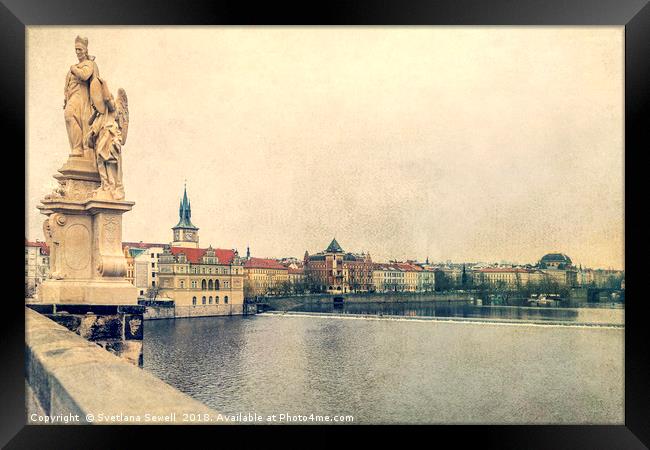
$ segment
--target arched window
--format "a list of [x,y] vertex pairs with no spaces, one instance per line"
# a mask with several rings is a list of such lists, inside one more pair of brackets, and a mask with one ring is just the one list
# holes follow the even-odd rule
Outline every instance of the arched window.
[[212,304],[213,298],[212,296],[209,296],[208,303],[211,304]]
[[228,296],[225,296],[224,299],[224,303],[227,304],[228,304]]
[[191,283],[191,285],[192,289],[196,289],[197,285],[197,284],[196,280],[192,280]]
[[219,296],[216,296],[215,299],[215,304],[219,304]]
[[195,305],[196,305],[197,300],[196,296],[193,296],[192,300],[192,304]]
[[207,288],[207,283],[205,279],[203,279],[201,283],[201,288],[202,290],[206,290]]
[[213,290],[213,281],[211,278],[208,282],[208,290]]
[[215,280],[215,290],[219,290],[220,288],[220,284],[219,280]]
[[204,296],[202,296],[202,304],[205,305],[206,303],[206,297]]
[[184,288],[184,280],[180,280],[180,288]]

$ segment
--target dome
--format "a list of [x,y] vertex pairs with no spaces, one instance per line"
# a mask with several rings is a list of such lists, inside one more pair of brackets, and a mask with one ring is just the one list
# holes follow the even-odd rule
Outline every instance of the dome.
[[550,253],[543,256],[540,261],[541,266],[561,267],[568,266],[572,265],[572,261],[567,255],[560,253]]
[[541,258],[542,263],[543,262],[559,262],[572,263],[571,259],[566,255],[561,253],[550,253],[545,255]]

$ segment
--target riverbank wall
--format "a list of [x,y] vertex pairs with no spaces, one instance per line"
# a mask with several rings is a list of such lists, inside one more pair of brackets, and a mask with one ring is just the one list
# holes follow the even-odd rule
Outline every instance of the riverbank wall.
[[174,302],[164,301],[138,301],[141,305],[145,306],[145,311],[143,315],[143,320],[153,320],[200,317],[225,316],[243,315],[254,314],[257,308],[252,308],[248,305],[240,304],[196,305],[178,306]]
[[267,304],[271,309],[287,310],[299,305],[304,304],[332,303],[335,297],[344,297],[344,303],[391,303],[414,302],[466,302],[474,300],[474,295],[470,293],[436,293],[432,292],[426,293],[398,292],[400,293],[355,293],[339,295],[327,294],[313,294],[305,296],[267,297],[259,299],[259,303]]
[[25,308],[25,379],[27,424],[109,424],[219,423],[221,419],[219,413],[162,381],[146,371],[62,326],[30,308]]

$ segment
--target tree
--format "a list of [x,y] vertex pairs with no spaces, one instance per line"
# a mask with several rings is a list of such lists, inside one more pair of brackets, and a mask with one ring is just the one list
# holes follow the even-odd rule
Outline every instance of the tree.
[[35,286],[28,284],[30,283],[25,282],[25,298],[33,298],[36,291]]
[[277,291],[280,295],[287,295],[291,293],[291,283],[287,280],[285,280],[278,284]]
[[248,279],[245,279],[244,282],[243,290],[243,294],[245,299],[253,298],[255,294],[253,289]]
[[295,294],[303,294],[307,292],[308,291],[308,287],[306,279],[306,277],[301,277],[294,281],[291,285],[291,291]]
[[507,282],[502,280],[498,280],[494,288],[495,293],[499,296],[500,300],[504,305],[508,305],[508,300],[510,299],[512,291],[510,287]]
[[615,275],[613,274],[609,276],[605,282],[603,287],[613,289],[619,289],[621,288],[621,284],[623,277],[622,275]]
[[146,294],[145,294],[148,299],[152,301],[155,301],[160,292],[160,287],[156,286],[152,286],[147,290]]
[[468,284],[469,278],[466,272],[466,268],[465,264],[463,264],[462,269],[460,286],[464,289],[466,288]]
[[443,271],[440,270],[435,272],[435,287],[436,291],[446,291],[452,289],[452,281],[450,277]]
[[359,279],[355,277],[350,284],[350,290],[356,293],[357,292],[362,289],[363,286]]
[[321,286],[320,282],[314,273],[306,268],[305,271],[305,284],[307,292],[317,293],[321,292]]

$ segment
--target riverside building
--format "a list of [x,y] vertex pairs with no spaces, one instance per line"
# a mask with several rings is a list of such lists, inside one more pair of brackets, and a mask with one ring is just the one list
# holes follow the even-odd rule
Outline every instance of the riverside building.
[[159,283],[159,278],[158,274],[159,270],[159,257],[164,251],[165,244],[158,243],[130,242],[123,242],[122,246],[127,263],[126,280],[138,288],[138,296],[141,297],[145,296],[149,290],[158,287]]
[[244,284],[247,297],[250,297],[269,294],[272,295],[284,293],[289,293],[290,288],[288,271],[289,269],[273,259],[259,258],[249,257],[244,263]]
[[236,249],[200,248],[199,243],[198,227],[192,225],[190,203],[185,189],[179,210],[179,223],[173,227],[173,243],[165,247],[159,257],[158,273],[160,297],[173,299],[176,306],[231,305],[227,310],[229,314],[242,314],[244,299],[243,293],[244,267]]
[[373,277],[373,264],[369,253],[356,254],[344,251],[334,238],[324,251],[311,255],[305,251],[304,262],[305,277],[312,290],[319,292],[337,293],[360,292],[366,292],[374,290]]
[[571,260],[567,255],[560,253],[550,253],[543,256],[539,261],[538,266],[545,275],[547,280],[557,283],[561,286],[576,286],[578,283],[577,271]]
[[37,241],[31,242],[26,239],[25,242],[25,293],[26,297],[33,297],[37,291],[37,287],[46,279],[49,273],[49,249],[45,242]]

